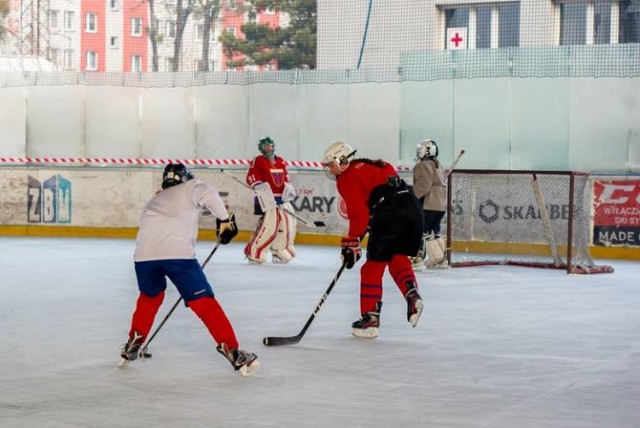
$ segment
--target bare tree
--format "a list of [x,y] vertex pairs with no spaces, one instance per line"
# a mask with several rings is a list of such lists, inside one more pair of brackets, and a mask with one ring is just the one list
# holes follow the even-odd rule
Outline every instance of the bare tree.
[[192,13],[196,2],[195,0],[186,0],[186,5],[183,5],[183,0],[177,0],[176,5],[176,33],[174,47],[173,71],[179,71],[184,31],[190,14]]
[[160,39],[159,30],[159,25],[158,20],[155,13],[155,0],[148,0],[149,8],[149,28],[148,33],[151,45],[152,53],[152,72],[159,72],[159,62],[158,47],[158,43]]
[[210,71],[209,59],[210,41],[210,32],[215,30],[215,23],[217,20],[221,10],[221,0],[198,0],[203,14],[203,31],[202,54],[202,60],[198,71]]

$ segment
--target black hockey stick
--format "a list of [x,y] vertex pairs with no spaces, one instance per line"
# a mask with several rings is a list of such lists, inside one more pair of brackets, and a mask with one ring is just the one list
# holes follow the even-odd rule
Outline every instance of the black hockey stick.
[[276,346],[291,345],[299,343],[319,311],[321,307],[327,299],[333,288],[346,267],[346,263],[344,261],[339,270],[333,279],[330,285],[313,311],[310,317],[302,329],[297,335],[288,337],[265,337],[262,343],[266,346]]
[[[141,349],[139,353],[140,357],[149,357],[151,354],[146,353],[149,345],[175,310],[178,306],[182,300],[181,296],[175,303],[159,325]],[[204,269],[210,260],[221,244],[220,240],[217,240],[216,244],[201,266],[202,269]]]
[[[326,227],[326,224],[322,221],[314,221],[312,222],[302,217],[288,209],[281,206],[279,206],[282,210],[308,227],[312,225],[316,227]],[[253,191],[253,189],[237,177],[230,173],[225,170],[221,169],[220,171],[224,174],[229,176],[235,181],[247,188]]]

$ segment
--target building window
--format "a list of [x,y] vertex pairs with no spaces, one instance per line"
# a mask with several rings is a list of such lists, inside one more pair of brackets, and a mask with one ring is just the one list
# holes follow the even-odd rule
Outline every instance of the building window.
[[138,37],[142,35],[142,19],[140,18],[132,18],[131,21],[131,34],[132,36],[136,36]]
[[608,0],[595,0],[594,5],[594,34],[593,36],[594,44],[607,44],[611,43],[611,18],[612,20],[611,11],[611,2]]
[[480,49],[491,48],[491,26],[492,8],[487,6],[480,6],[476,8],[476,48]]
[[59,28],[59,11],[55,10],[49,10],[49,24],[51,29],[55,29]]
[[98,32],[97,31],[97,14],[93,13],[87,13],[86,16],[85,28],[85,32],[94,33]]
[[116,36],[111,36],[110,39],[110,47],[113,48],[117,48],[118,46],[118,37]]
[[560,45],[602,44],[621,43],[640,43],[640,0],[623,0],[619,2],[612,2],[608,0],[593,0],[591,1],[572,2],[566,1],[560,3]]
[[237,6],[236,5],[236,0],[227,0],[227,9],[230,10],[235,10]]
[[171,20],[165,22],[165,36],[168,37],[174,38],[176,33],[176,22]]
[[560,4],[560,45],[579,45],[586,44],[587,9],[587,3],[580,3],[568,2]]
[[117,10],[119,5],[118,2],[119,4],[118,0],[110,0],[110,8],[113,10]]
[[478,49],[519,46],[520,28],[520,2],[502,2],[500,3],[487,3],[471,6],[447,8],[444,10],[445,22],[445,49]]
[[86,70],[91,71],[96,71],[98,68],[98,56],[97,52],[93,51],[87,51],[86,54]]
[[141,56],[137,55],[133,55],[132,57],[131,55],[131,72],[141,72]]
[[236,35],[236,28],[234,27],[226,27],[224,31],[230,34],[235,37]]
[[72,70],[73,68],[73,59],[74,51],[71,49],[65,49],[64,52],[64,69],[67,70]]
[[619,26],[620,30],[619,43],[640,43],[640,0],[624,0],[619,2]]
[[499,26],[498,33],[498,47],[515,47],[519,46],[520,20],[520,3],[503,3],[498,5]]
[[65,11],[64,14],[64,28],[66,31],[70,31],[74,29],[74,12],[72,11]]
[[60,52],[58,48],[49,48],[48,51],[48,59],[53,63],[57,65],[59,64],[59,52]]
[[173,71],[174,65],[174,59],[173,57],[169,57],[165,59],[165,65],[166,71],[171,72]]

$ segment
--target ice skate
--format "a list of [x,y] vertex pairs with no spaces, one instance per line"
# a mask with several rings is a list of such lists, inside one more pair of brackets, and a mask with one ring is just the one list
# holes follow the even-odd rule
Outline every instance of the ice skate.
[[409,288],[405,296],[407,303],[407,320],[411,323],[412,327],[416,326],[419,320],[424,305],[416,287],[412,281],[406,284]]
[[410,259],[412,264],[412,267],[415,272],[419,272],[424,270],[425,268],[425,262],[423,258],[419,256],[415,257],[411,257]]
[[229,349],[225,343],[222,343],[216,348],[218,352],[227,358],[236,371],[238,371],[244,376],[249,376],[259,368],[260,364],[256,354],[241,350],[235,349]]
[[367,338],[376,338],[378,335],[378,328],[380,324],[380,310],[383,302],[378,302],[376,305],[376,310],[368,312],[362,315],[362,318],[352,323],[352,335],[356,337]]
[[[121,359],[119,363],[119,367],[125,367],[128,363],[137,359],[139,355],[140,348],[144,342],[143,336],[137,332],[133,332],[133,337],[129,339],[127,343],[122,347],[121,355]],[[147,354],[145,352],[145,357]],[[150,358],[150,353],[148,355]]]
[[272,254],[272,263],[277,264],[287,264],[289,261],[281,258],[276,254]]

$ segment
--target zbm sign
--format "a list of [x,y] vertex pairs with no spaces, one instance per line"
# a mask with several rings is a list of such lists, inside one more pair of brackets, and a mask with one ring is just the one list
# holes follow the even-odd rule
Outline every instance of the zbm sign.
[[28,180],[27,209],[27,221],[30,223],[71,223],[71,212],[72,208],[71,191],[71,182],[60,175],[55,175],[42,183],[29,175]]

